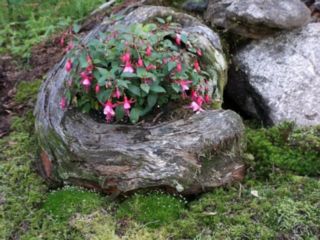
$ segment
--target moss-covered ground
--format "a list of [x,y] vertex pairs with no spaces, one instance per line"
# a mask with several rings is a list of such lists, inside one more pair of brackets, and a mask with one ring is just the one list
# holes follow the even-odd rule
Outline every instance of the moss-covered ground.
[[[247,124],[248,152],[248,170],[246,179],[240,184],[220,188],[199,196],[195,199],[188,199],[159,192],[138,193],[120,201],[112,201],[106,196],[82,189],[72,187],[50,190],[36,172],[34,164],[36,155],[37,144],[33,134],[34,121],[31,109],[24,114],[13,119],[11,134],[0,140],[0,239],[320,239],[320,150],[320,127],[304,128],[296,128],[290,123],[267,129],[251,124]],[[20,102],[27,101],[34,103],[36,93],[41,81],[31,83],[23,82],[19,84],[15,101]]]
[[[83,239],[94,240],[134,240],[191,239],[198,240],[221,239],[304,239],[315,240],[320,238],[320,126],[309,128],[296,128],[292,123],[286,123],[276,127],[266,129],[257,124],[247,123],[248,152],[247,157],[247,175],[244,182],[216,189],[192,199],[186,199],[180,196],[174,196],[159,192],[138,193],[121,200],[112,200],[105,196],[88,190],[72,187],[65,187],[61,189],[49,189],[36,171],[35,161],[37,154],[37,144],[34,134],[34,121],[32,110],[41,81],[22,82],[18,85],[15,100],[18,104],[26,104],[25,110],[12,119],[10,135],[0,139],[0,239],[36,240],[40,239],[65,240]],[[0,40],[1,52],[11,52],[23,56],[28,55],[30,46],[44,38],[47,33],[40,29],[62,29],[60,20],[70,23],[71,19],[79,19],[86,15],[94,6],[103,1],[44,0],[38,2],[42,4],[35,13],[21,6],[22,1],[8,1],[16,4],[16,12],[3,11],[0,15],[0,25],[4,26]],[[21,16],[28,19],[27,25],[20,27]],[[61,9],[60,14],[55,15],[57,9]],[[32,10],[36,5],[28,4]],[[34,35],[28,38],[29,33]],[[29,38],[32,43],[26,42]]]

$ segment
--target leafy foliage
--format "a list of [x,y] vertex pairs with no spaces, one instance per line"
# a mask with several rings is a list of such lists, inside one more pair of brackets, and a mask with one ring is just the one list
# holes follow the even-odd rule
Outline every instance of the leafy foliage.
[[[91,40],[88,44],[84,45],[76,41],[69,44],[70,51],[66,65],[66,71],[71,73],[70,78],[66,84],[68,88],[66,95],[67,103],[75,105],[84,112],[97,111],[103,111],[108,122],[112,121],[115,116],[118,121],[123,119],[127,116],[133,124],[157,107],[161,107],[171,101],[183,100],[191,103],[190,108],[197,112],[202,110],[201,105],[211,101],[208,91],[208,73],[201,69],[201,49],[194,48],[192,44],[193,35],[183,33],[180,25],[172,21],[172,17],[166,19],[156,18],[156,23],[140,24],[134,24],[127,26],[116,24],[112,32],[99,33],[99,38]],[[64,108],[66,100],[62,99],[62,104]]]

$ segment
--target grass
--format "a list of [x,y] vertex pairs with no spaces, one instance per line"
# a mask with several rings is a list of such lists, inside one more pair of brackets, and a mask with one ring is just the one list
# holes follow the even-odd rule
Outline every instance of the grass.
[[43,41],[55,33],[64,30],[73,23],[82,19],[96,7],[106,1],[103,0],[63,0],[65,1],[57,0],[0,0],[0,54],[9,53],[21,58],[26,59],[30,58],[30,51],[32,46]]

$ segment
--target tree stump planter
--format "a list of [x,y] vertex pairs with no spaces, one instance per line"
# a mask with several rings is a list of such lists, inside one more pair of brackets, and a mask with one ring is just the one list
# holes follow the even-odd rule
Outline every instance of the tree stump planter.
[[[63,59],[49,74],[40,91],[35,109],[36,123],[36,134],[39,140],[40,152],[39,164],[46,179],[56,183],[78,185],[113,194],[118,194],[144,188],[164,187],[173,189],[184,194],[194,194],[238,180],[242,180],[244,173],[244,165],[241,160],[244,146],[244,128],[241,118],[233,111],[211,110],[196,114],[185,120],[179,120],[163,123],[149,127],[140,126],[99,123],[87,115],[79,112],[75,109],[63,110],[59,107],[59,102],[65,91],[65,82],[68,76],[64,68],[66,59]],[[197,33],[199,43],[205,51],[204,56],[211,77],[212,94],[218,94],[222,97],[223,88],[226,82],[226,62],[222,52],[218,36],[207,27],[191,16],[181,13],[176,13],[170,8],[146,6],[123,11],[128,13],[121,22],[127,24],[138,22],[145,22],[155,17],[161,17],[172,16],[174,20],[181,24],[184,32]],[[85,42],[94,37],[100,31],[104,31],[112,26],[112,22],[107,17],[104,22],[91,31],[83,40]]]

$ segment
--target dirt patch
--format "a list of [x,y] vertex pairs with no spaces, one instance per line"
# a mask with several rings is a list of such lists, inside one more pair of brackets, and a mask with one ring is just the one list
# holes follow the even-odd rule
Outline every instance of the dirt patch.
[[59,45],[60,36],[56,35],[48,40],[34,47],[31,51],[31,57],[28,64],[24,64],[21,60],[15,58],[9,55],[1,56],[0,59],[0,100],[1,104],[0,109],[0,137],[1,137],[9,133],[10,127],[10,120],[12,116],[22,113],[24,109],[23,104],[16,104],[13,98],[16,92],[16,86],[21,81],[32,81],[43,78],[50,68],[51,68],[62,58],[63,54]]

